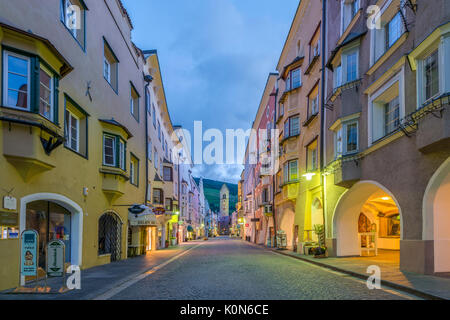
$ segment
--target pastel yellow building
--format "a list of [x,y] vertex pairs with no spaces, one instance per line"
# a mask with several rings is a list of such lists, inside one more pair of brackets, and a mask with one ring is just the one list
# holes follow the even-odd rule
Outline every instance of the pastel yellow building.
[[[166,103],[160,101],[164,97],[159,69],[155,69],[156,59],[155,54],[146,55],[134,45],[131,39],[132,23],[120,1],[54,0],[43,6],[30,6],[29,0],[19,0],[0,4],[0,76],[1,94],[0,121],[0,245],[0,290],[13,287],[25,282],[24,278],[19,279],[19,240],[21,232],[27,229],[37,230],[39,234],[39,265],[42,271],[45,265],[45,246],[50,239],[62,239],[66,246],[66,264],[79,265],[82,269],[127,258],[132,238],[129,226],[129,207],[135,204],[154,204],[156,196],[157,176],[163,180],[163,192],[158,199],[158,206],[165,207],[171,213],[176,203],[177,187],[173,183],[173,166],[169,151],[173,146],[170,135],[172,129]],[[146,130],[146,116],[150,126],[156,113],[151,108],[151,98],[155,103],[161,132],[166,137],[152,142],[159,155],[157,166],[147,150],[149,137],[154,139],[154,134]],[[171,214],[164,214],[160,229],[163,239],[169,239]],[[150,97],[147,92],[151,82],[154,91]],[[72,10],[76,10],[75,19]]]

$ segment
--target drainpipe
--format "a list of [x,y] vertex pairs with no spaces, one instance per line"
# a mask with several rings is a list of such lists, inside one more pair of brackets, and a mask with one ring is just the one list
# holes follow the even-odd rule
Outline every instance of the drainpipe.
[[322,24],[321,22],[322,29],[322,37],[321,41],[322,45],[321,52],[322,56],[321,58],[322,62],[321,71],[321,110],[320,145],[320,171],[322,191],[321,194],[322,198],[323,216],[324,235],[326,240],[326,213],[325,190],[325,178],[323,172],[325,165],[325,149],[324,151],[325,145],[325,92],[326,88],[325,83],[326,81],[325,76],[326,60],[325,62],[326,50],[326,27],[327,25],[326,16],[327,0],[322,0]]
[[146,181],[145,179],[146,184],[145,199],[144,205],[147,206],[148,198],[148,191],[149,193],[148,186],[149,175],[148,170],[148,156],[149,152],[148,147],[148,137],[149,139],[148,130],[148,113],[147,106],[148,108],[150,102],[148,98],[147,91],[148,93],[148,88],[153,79],[151,75],[145,75],[144,78],[145,83],[146,81],[145,90],[145,104],[146,108],[145,113],[145,128],[146,132],[145,137],[146,137],[145,146],[146,153],[145,160],[146,158],[145,166],[146,170],[145,171]]
[[[274,241],[273,246],[277,248],[277,235],[276,237],[277,231],[276,215],[275,204],[275,197],[276,191],[275,193],[276,183],[276,173],[274,172],[272,179],[272,212],[274,228]],[[274,127],[276,127],[277,113],[277,104],[278,88],[278,84],[275,92],[274,99],[275,97],[274,123]],[[272,139],[277,142],[278,142],[276,137],[271,135]],[[276,148],[272,147],[272,151]]]

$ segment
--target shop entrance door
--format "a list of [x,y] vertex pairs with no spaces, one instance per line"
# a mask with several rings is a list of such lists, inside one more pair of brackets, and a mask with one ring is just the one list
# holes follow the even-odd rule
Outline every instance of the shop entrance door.
[[65,244],[65,262],[70,264],[71,256],[71,214],[68,210],[53,202],[49,201],[37,201],[27,204],[26,217],[26,229],[32,229],[37,231],[39,235],[39,267],[45,270],[46,257],[45,253],[47,244],[49,241],[57,239],[62,240]]

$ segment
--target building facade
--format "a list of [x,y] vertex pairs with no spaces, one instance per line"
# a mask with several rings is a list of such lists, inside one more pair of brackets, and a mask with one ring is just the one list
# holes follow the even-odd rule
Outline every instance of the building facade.
[[[400,0],[378,1],[357,0],[337,2],[328,1],[327,30],[327,75],[326,158],[326,235],[330,254],[338,256],[360,255],[378,249],[378,255],[385,254],[398,263],[402,270],[423,273],[450,272],[450,252],[447,248],[450,231],[449,209],[450,201],[442,196],[448,189],[450,144],[449,127],[449,93],[450,73],[444,62],[450,59],[450,6],[444,1],[406,1]],[[367,22],[366,15],[369,5],[379,5],[380,19]]]
[[[2,204],[0,211],[0,260],[9,262],[0,266],[0,289],[12,288],[28,280],[23,277],[19,280],[20,233],[27,229],[37,230],[39,235],[39,275],[43,275],[45,264],[45,248],[48,240],[57,239],[64,241],[66,249],[65,263],[79,266],[83,269],[119,260],[167,245],[177,201],[177,177],[173,170],[170,150],[178,142],[170,136],[173,130],[166,103],[156,51],[145,52],[136,47],[131,40],[132,23],[121,2],[117,0],[52,0],[45,6],[30,6],[29,1],[19,0],[13,2],[0,1],[1,98],[0,117],[0,176]],[[136,204],[148,206],[156,219],[146,219],[143,226],[132,225],[133,218],[128,209]],[[163,192],[157,193],[159,183]]]
[[[450,176],[449,95],[450,72],[446,63],[450,54],[450,6],[444,1],[369,0],[303,1],[299,5],[277,67],[279,73],[276,123],[280,133],[279,171],[276,175],[274,210],[276,231],[286,235],[286,248],[308,255],[311,247],[325,246],[328,256],[379,256],[399,266],[401,270],[430,274],[448,272],[450,268],[450,252],[447,248],[450,231],[448,190]],[[252,203],[259,192],[257,167],[248,162],[252,154],[247,150],[242,180],[247,238],[256,241],[257,230],[250,222],[257,210]],[[380,14],[372,12],[376,5]]]

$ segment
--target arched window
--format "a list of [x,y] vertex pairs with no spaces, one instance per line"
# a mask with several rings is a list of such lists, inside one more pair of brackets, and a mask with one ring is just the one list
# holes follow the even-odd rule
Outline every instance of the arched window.
[[120,260],[121,254],[121,234],[122,224],[119,218],[115,213],[111,212],[107,212],[102,215],[99,220],[98,231],[98,255],[111,254],[111,261],[115,261]]

